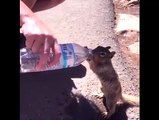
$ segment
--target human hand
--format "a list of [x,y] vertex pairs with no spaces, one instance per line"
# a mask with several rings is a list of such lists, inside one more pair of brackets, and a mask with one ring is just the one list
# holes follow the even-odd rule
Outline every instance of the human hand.
[[57,63],[59,59],[60,55],[60,48],[58,44],[56,39],[54,38],[52,33],[50,29],[41,21],[38,18],[34,19],[31,18],[31,19],[28,18],[22,26],[21,29],[21,31],[24,35],[26,39],[26,47],[32,50],[32,52],[36,53],[40,53],[41,54],[40,59],[40,61],[37,67],[38,70],[43,69],[47,63],[49,52],[50,54],[50,49],[52,49],[54,56],[54,58],[51,64],[52,65]]
[[39,70],[44,68],[47,63],[48,59],[48,56],[50,52],[51,49],[54,55],[54,58],[50,65],[56,64],[59,60],[61,54],[60,51],[60,47],[53,35],[51,31],[48,26],[37,17],[21,0],[20,2],[20,23],[21,27],[20,31],[22,32],[26,39],[25,44],[26,42],[26,47],[32,50],[32,52],[36,53],[40,53],[40,60],[38,66],[37,64],[37,69]]

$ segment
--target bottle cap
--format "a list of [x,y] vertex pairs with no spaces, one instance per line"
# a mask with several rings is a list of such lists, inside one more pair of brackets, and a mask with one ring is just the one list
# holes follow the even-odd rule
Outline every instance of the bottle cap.
[[88,52],[88,59],[92,57],[93,56],[92,51],[92,49],[91,49],[86,46],[83,48],[86,48]]

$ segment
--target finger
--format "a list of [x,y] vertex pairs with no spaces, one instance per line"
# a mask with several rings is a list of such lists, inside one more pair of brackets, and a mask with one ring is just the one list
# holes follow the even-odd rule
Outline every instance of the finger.
[[[55,51],[57,52],[53,53],[54,55],[53,59],[50,63],[50,65],[48,62],[48,67],[50,67],[56,64],[57,64],[57,61],[58,63],[61,56],[61,52],[60,47],[58,44],[53,45],[56,47],[53,48],[52,46],[52,49],[57,49]],[[44,69],[44,68],[47,63],[48,57],[49,57],[49,53],[45,53],[41,55],[40,58],[39,64],[38,64],[36,68],[37,70],[41,70]]]
[[52,48],[55,54],[57,54],[61,53],[61,49],[59,43],[58,45],[57,41],[55,41],[54,44],[53,48]]
[[46,66],[49,55],[49,53],[45,53],[47,54],[42,54],[40,57],[39,63],[36,67],[37,70],[43,70],[45,67]]
[[46,39],[45,37],[44,46],[44,53],[49,53],[50,51],[50,49],[53,44],[53,43],[52,41],[51,43],[52,39],[49,35]]
[[60,61],[61,55],[61,53],[57,54],[54,54],[53,59],[48,65],[50,67],[56,64]]
[[54,45],[56,41],[56,39],[52,36],[48,35],[47,38],[48,39],[45,39],[44,49],[44,53],[46,53],[50,52],[50,48],[54,47]]
[[44,53],[44,44],[42,43],[39,51],[40,53]]
[[43,46],[43,42],[45,38],[45,36],[44,35],[38,36],[37,34],[34,44],[33,42],[32,51],[35,53],[39,53],[42,46]]
[[25,43],[27,48],[31,49],[34,43],[35,37],[33,36],[25,36],[26,40]]
[[53,59],[48,66],[51,66],[57,64],[58,61],[59,63],[61,56],[61,49],[59,45],[59,43],[58,45],[56,41],[53,47],[52,48],[53,52],[54,56],[53,54]]
[[21,34],[22,32],[25,37],[25,40],[26,38],[25,44],[27,48],[31,49],[34,42],[35,36],[34,35],[30,35],[26,34],[26,31],[25,33],[23,26],[20,30]]
[[[39,70],[44,68],[46,64],[48,64],[49,67],[56,64],[59,60],[61,56],[61,49],[59,45],[59,43],[58,45],[56,39],[54,39],[50,36],[51,37],[46,37],[49,39],[45,39],[45,43],[44,47],[43,51],[44,49],[44,55],[43,53],[40,57],[39,65],[38,63],[37,68]],[[54,55],[53,56],[53,60],[49,63],[47,63],[49,55],[50,53],[50,46],[52,50]]]
[[39,63],[36,67],[36,69],[40,70],[44,69],[45,65],[46,66],[48,59],[50,51],[50,44],[48,44],[48,37],[44,36],[41,38],[43,39],[41,44],[41,48],[39,48],[39,51],[42,53],[40,57]]

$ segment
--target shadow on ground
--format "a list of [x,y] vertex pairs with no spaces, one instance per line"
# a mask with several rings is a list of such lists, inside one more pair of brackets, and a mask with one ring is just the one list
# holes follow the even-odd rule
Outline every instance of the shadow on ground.
[[80,66],[72,68],[60,70],[49,71],[45,72],[31,73],[26,73],[20,74],[20,114],[21,120],[63,120],[62,118],[66,117],[64,109],[70,102],[73,97],[71,92],[72,88],[76,88],[76,87],[71,79],[72,78],[80,78],[84,76],[85,76],[86,70],[85,66],[80,65]]
[[38,0],[34,6],[32,10],[33,10],[33,12],[41,11],[44,10],[49,9],[58,5],[65,1],[66,0]]
[[128,118],[126,114],[126,110],[130,107],[131,107],[131,105],[127,103],[122,103],[124,104],[117,105],[116,109],[116,113],[115,111],[114,115],[110,116],[112,117],[107,120],[128,120]]
[[71,102],[66,108],[66,113],[70,115],[71,117],[72,115],[72,119],[70,120],[128,120],[128,118],[126,114],[126,112],[127,108],[131,107],[130,105],[126,103],[118,105],[117,104],[116,112],[110,117],[112,118],[106,119],[106,114],[103,113],[95,103],[90,100],[86,99],[85,97],[80,94],[74,94],[74,100],[73,98]]

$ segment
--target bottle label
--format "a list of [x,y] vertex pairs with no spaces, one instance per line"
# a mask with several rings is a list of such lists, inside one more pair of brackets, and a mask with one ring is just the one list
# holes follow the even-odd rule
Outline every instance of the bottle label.
[[74,49],[72,44],[63,44],[59,46],[61,46],[63,61],[63,68],[67,68],[73,66],[74,66],[74,61],[75,63],[74,59],[75,61]]
[[46,64],[44,69],[40,70],[37,70],[36,67],[39,62],[40,58],[40,54],[34,53],[32,53],[32,51],[28,49],[24,48],[20,50],[20,58],[21,72],[33,72],[42,71],[58,69],[66,68],[78,65],[76,63],[78,59],[78,55],[76,54],[75,53],[74,49],[75,49],[73,44],[71,43],[67,43],[69,44],[60,44],[61,51],[61,55],[60,59],[56,64],[52,65],[50,65],[51,61],[52,61],[54,56],[53,53],[50,53],[48,59],[48,64]]

